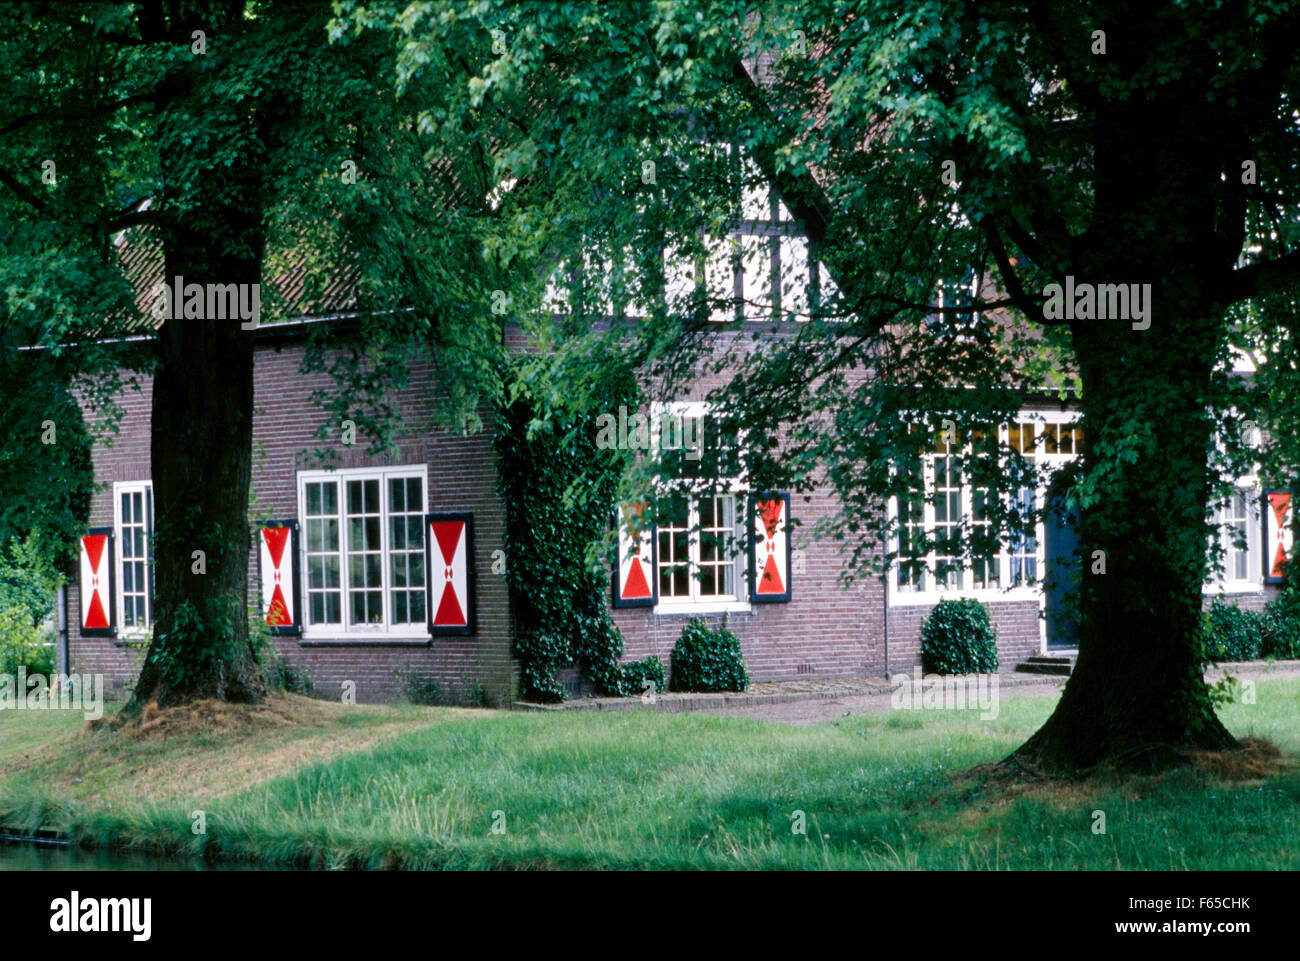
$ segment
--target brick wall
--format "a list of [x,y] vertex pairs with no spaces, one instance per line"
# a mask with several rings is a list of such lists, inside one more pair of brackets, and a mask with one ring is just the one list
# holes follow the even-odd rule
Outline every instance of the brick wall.
[[[401,440],[400,455],[384,460],[364,454],[365,438],[352,447],[337,446],[339,468],[425,464],[429,474],[429,510],[473,512],[476,633],[466,637],[438,637],[427,643],[374,642],[341,636],[321,639],[275,638],[274,644],[294,668],[308,673],[321,694],[336,696],[343,681],[355,681],[360,701],[383,701],[403,693],[397,672],[407,669],[454,692],[466,682],[482,684],[493,703],[506,703],[517,691],[517,666],[510,656],[511,612],[504,578],[491,572],[493,551],[503,549],[504,511],[495,493],[495,459],[489,431],[464,438],[444,431],[417,429]],[[838,579],[847,558],[837,542],[812,539],[810,531],[836,509],[835,501],[827,489],[792,494],[791,515],[799,524],[791,545],[802,556],[793,564],[791,602],[758,605],[727,615],[728,624],[740,641],[750,675],[756,680],[882,676],[885,672],[883,587],[878,579],[864,579],[845,590]],[[259,346],[256,357],[254,513],[274,517],[298,517],[296,471],[317,467],[307,457],[320,443],[311,436],[327,416],[310,402],[311,391],[330,387],[328,375],[300,373],[301,346]],[[93,499],[90,526],[112,525],[112,482],[149,479],[150,380],[143,378],[119,400],[126,413],[111,447],[97,445],[94,456],[97,479],[107,485]],[[75,583],[69,593],[71,670],[105,674],[119,689],[136,675],[141,655],[111,639],[85,638],[78,631],[80,600]],[[612,614],[624,637],[626,661],[657,654],[665,663],[690,614],[658,613],[653,609],[623,609]],[[1008,668],[1042,650],[1037,601],[993,601],[988,604],[997,629],[1000,660]],[[895,674],[919,669],[920,628],[929,606],[892,603],[888,611],[889,667]],[[415,366],[410,387],[394,397],[410,428],[423,428],[432,412],[428,399],[435,383],[431,369]],[[701,400],[718,381],[702,377],[681,400]],[[1243,606],[1258,610],[1277,590],[1234,597]],[[250,551],[250,597],[257,597],[256,555]],[[699,615],[716,627],[721,613]]]
[[[840,576],[848,557],[835,541],[812,539],[810,531],[836,511],[838,502],[827,488],[819,488],[813,494],[792,493],[791,516],[800,526],[791,545],[803,554],[803,572],[792,572],[792,600],[788,603],[751,605],[749,610],[726,614],[727,624],[740,642],[749,674],[755,680],[882,676],[886,673],[884,590],[879,579],[859,579],[848,590],[840,587]],[[625,660],[657,655],[670,667],[670,653],[689,618],[699,615],[713,628],[723,621],[722,613],[690,614],[660,613],[652,607],[613,610],[614,619],[625,640]],[[1042,650],[1037,601],[990,602],[1002,664],[1008,668]],[[891,603],[888,616],[889,670],[894,673],[915,672],[920,662],[920,625],[929,607]],[[722,382],[723,375],[709,373],[698,377],[683,394],[663,398],[654,383],[645,383],[649,400],[700,401]],[[700,364],[700,370],[708,370],[717,353]],[[720,337],[717,351],[726,350],[727,343]]]
[[[517,670],[510,656],[510,616],[504,579],[490,574],[493,551],[503,549],[504,512],[494,492],[495,460],[489,430],[466,438],[434,429],[403,438],[400,456],[383,459],[365,454],[366,439],[359,435],[355,446],[336,445],[339,467],[427,465],[429,511],[472,511],[477,630],[470,637],[442,636],[417,644],[358,640],[344,636],[308,641],[288,636],[273,641],[294,668],[309,672],[317,690],[330,697],[340,692],[343,681],[354,681],[360,702],[386,701],[402,691],[396,672],[409,669],[421,678],[436,680],[447,691],[458,691],[464,682],[482,683],[492,703],[506,703],[516,691]],[[258,347],[256,358],[253,489],[256,515],[298,517],[296,470],[317,467],[306,456],[323,443],[311,437],[327,415],[309,401],[313,390],[329,388],[328,374],[301,374],[302,347]],[[113,447],[96,446],[94,457],[97,479],[108,486],[93,499],[90,526],[113,525],[112,482],[149,479],[150,380],[143,377],[140,391],[127,392],[121,402],[126,412]],[[80,600],[75,583],[70,590],[70,662],[74,671],[106,674],[118,689],[137,675],[141,654],[123,647],[117,640],[83,637],[78,632]],[[431,412],[426,399],[434,378],[427,367],[412,367],[411,387],[394,397],[409,426],[424,426]],[[257,598],[257,557],[250,549],[249,597]]]

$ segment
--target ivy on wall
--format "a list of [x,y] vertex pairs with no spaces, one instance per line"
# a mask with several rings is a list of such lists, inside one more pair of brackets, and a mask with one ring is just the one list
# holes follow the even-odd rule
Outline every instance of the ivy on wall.
[[555,677],[557,670],[575,664],[600,696],[627,694],[620,662],[624,642],[608,611],[605,598],[610,589],[610,563],[601,548],[613,517],[627,452],[597,447],[596,417],[602,412],[635,405],[640,394],[632,374],[621,370],[596,383],[578,408],[550,406],[542,417],[541,405],[522,384],[516,384],[515,399],[500,415],[495,441],[499,462],[497,490],[506,509],[506,574],[516,618],[514,652],[521,665],[521,696],[526,700],[553,702],[563,700],[566,693]]

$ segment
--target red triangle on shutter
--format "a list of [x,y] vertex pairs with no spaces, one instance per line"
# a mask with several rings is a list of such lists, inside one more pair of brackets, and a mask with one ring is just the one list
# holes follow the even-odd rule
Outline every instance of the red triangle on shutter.
[[652,594],[645,575],[641,559],[637,557],[632,559],[631,569],[621,593],[623,599],[650,598]]
[[83,538],[83,544],[87,552],[92,572],[98,573],[102,556],[107,539],[107,535],[88,535]]
[[109,627],[107,616],[98,590],[92,591],[89,610],[84,628],[91,629],[105,629]]
[[781,515],[785,503],[780,499],[765,500],[759,504],[766,533],[769,539],[774,537]]
[[466,620],[456,597],[454,586],[449,581],[444,589],[437,613],[434,619],[434,626],[462,626],[466,624]]
[[280,585],[276,583],[266,619],[267,624],[273,626],[290,626],[292,621],[288,613],[287,604]]
[[290,532],[290,527],[274,527],[272,528],[263,528],[262,532],[270,553],[272,564],[276,569],[280,567]]
[[774,554],[769,552],[764,568],[760,584],[757,590],[758,593],[767,594],[767,593],[784,594],[785,590],[779,575]]
[[451,565],[465,525],[457,520],[448,522],[435,522],[432,526],[444,560],[444,564]]
[[1283,569],[1287,561],[1286,552],[1284,546],[1279,543],[1270,575],[1273,577],[1279,577],[1283,576]]
[[1272,493],[1268,495],[1270,504],[1274,512],[1279,527],[1284,526],[1286,515],[1290,506],[1291,495],[1287,493]]

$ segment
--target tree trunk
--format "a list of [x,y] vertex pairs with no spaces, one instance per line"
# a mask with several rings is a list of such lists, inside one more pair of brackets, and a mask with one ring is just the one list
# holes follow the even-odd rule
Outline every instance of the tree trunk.
[[[1079,772],[1107,762],[1128,769],[1153,770],[1184,762],[1188,749],[1224,749],[1237,743],[1216,717],[1205,687],[1199,638],[1205,551],[1204,506],[1208,498],[1206,452],[1210,426],[1200,411],[1183,409],[1150,426],[1151,436],[1133,447],[1146,453],[1116,469],[1116,494],[1081,511],[1081,570],[1079,659],[1056,709],[1040,730],[1012,756],[1016,761],[1050,773]],[[1115,451],[1125,425],[1133,425],[1135,390],[1107,394],[1106,378],[1085,386],[1085,470],[1101,442]]]
[[[253,334],[240,316],[213,317],[205,296],[203,317],[185,317],[178,302],[159,330],[153,392],[151,455],[156,523],[153,547],[155,616],[152,639],[129,710],[154,699],[165,705],[203,698],[255,703],[266,693],[257,653],[250,640],[248,598],[250,531],[248,522],[253,410]],[[160,152],[163,184],[162,213],[169,218],[163,230],[167,283],[237,285],[260,285],[264,242],[264,136],[255,113],[245,105],[213,98],[214,83],[197,58],[163,82],[159,120],[160,143],[178,145]],[[189,24],[180,24],[181,36],[188,36]]]
[[[1207,572],[1206,512],[1211,492],[1208,472],[1212,426],[1207,414],[1217,338],[1223,334],[1223,304],[1210,284],[1232,267],[1241,249],[1244,227],[1241,211],[1219,209],[1225,172],[1240,171],[1241,118],[1209,92],[1223,79],[1214,49],[1196,37],[1170,32],[1158,9],[1109,5],[1100,14],[1110,44],[1107,55],[1090,61],[1090,69],[1112,79],[1113,88],[1099,88],[1093,137],[1094,201],[1091,222],[1066,260],[1078,283],[1151,285],[1147,318],[1076,319],[1069,323],[1082,378],[1085,425],[1083,473],[1095,486],[1079,508],[1081,564],[1079,657],[1060,702],[1046,724],[1010,758],[1053,772],[1077,772],[1102,763],[1149,770],[1180,762],[1191,749],[1227,749],[1238,744],[1216,717],[1203,678],[1200,636],[1203,582]],[[1154,85],[1135,81],[1157,47],[1184,65],[1183,73]]]

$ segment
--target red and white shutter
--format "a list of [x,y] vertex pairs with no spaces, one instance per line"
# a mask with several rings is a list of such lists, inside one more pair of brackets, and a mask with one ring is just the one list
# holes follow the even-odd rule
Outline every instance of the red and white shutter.
[[1285,581],[1284,566],[1290,555],[1293,540],[1292,519],[1292,493],[1283,491],[1264,491],[1264,524],[1265,528],[1264,549],[1264,582],[1274,584]]
[[656,569],[657,565],[657,548],[654,524],[649,522],[647,501],[620,506],[617,519],[618,531],[617,554],[614,570],[614,608],[652,607],[658,600]]
[[298,525],[295,520],[270,522],[259,529],[259,565],[262,616],[274,635],[301,635],[300,592],[298,549]]
[[787,602],[792,599],[789,531],[790,511],[790,494],[783,492],[757,494],[751,501],[754,528],[753,533],[751,601],[756,603]]
[[92,528],[80,540],[80,575],[81,635],[86,636],[115,636],[114,619],[115,606],[113,592],[113,528]]
[[472,634],[474,629],[472,550],[472,513],[445,513],[426,515],[428,561],[427,570],[429,589],[429,629],[431,634]]

